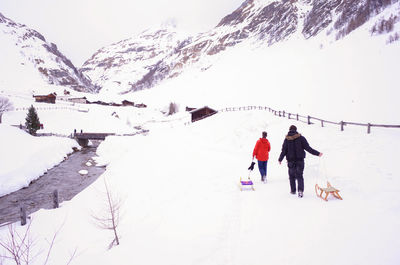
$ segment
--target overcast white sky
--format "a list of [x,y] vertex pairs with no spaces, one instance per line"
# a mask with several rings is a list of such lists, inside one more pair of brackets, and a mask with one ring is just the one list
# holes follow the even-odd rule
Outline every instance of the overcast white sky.
[[101,47],[131,37],[147,28],[159,25],[168,20],[174,19],[177,23],[179,29],[192,33],[206,31],[216,26],[221,19],[239,7],[244,0],[0,0],[0,13],[16,22],[22,23],[40,32],[49,41],[55,43],[62,52],[78,67]]

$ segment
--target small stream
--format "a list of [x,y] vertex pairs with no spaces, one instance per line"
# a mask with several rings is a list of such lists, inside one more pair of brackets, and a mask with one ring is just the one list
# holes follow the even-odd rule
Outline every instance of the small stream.
[[[99,144],[99,141],[92,141],[93,145],[83,149],[70,155],[68,159],[51,169],[41,177],[34,181],[27,187],[19,190],[7,195],[0,197],[0,226],[6,223],[15,222],[20,220],[20,207],[24,206],[28,215],[41,209],[49,209],[53,208],[53,191],[58,189],[59,203],[71,199],[80,192],[92,183],[105,171],[105,167],[97,167],[92,158],[96,156],[96,150]],[[87,170],[89,174],[83,175],[78,173],[81,170]],[[86,165],[88,161],[91,163],[91,166]]]

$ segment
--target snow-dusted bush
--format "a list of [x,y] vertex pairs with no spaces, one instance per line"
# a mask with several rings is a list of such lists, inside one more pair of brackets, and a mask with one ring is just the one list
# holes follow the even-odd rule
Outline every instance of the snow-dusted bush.
[[0,97],[0,124],[2,121],[2,116],[4,112],[10,111],[14,109],[13,105],[8,98],[2,97]]
[[169,105],[168,111],[167,114],[169,116],[174,114],[178,112],[179,110],[179,105],[177,103],[173,102],[172,101]]

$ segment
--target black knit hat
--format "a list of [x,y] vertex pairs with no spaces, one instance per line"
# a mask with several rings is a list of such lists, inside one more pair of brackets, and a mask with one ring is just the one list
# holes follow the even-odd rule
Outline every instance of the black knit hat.
[[262,132],[262,137],[265,138],[267,137],[267,132],[265,131]]
[[291,125],[289,129],[289,131],[293,131],[293,132],[297,131],[297,127],[293,125]]

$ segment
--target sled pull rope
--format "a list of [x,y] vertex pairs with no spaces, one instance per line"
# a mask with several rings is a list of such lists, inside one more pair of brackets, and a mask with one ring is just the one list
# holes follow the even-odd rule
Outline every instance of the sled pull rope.
[[324,156],[320,157],[319,170],[317,171],[319,171],[315,178],[315,183],[319,183],[319,179],[321,175],[324,176],[325,183],[329,182],[328,173],[327,174],[326,163]]

